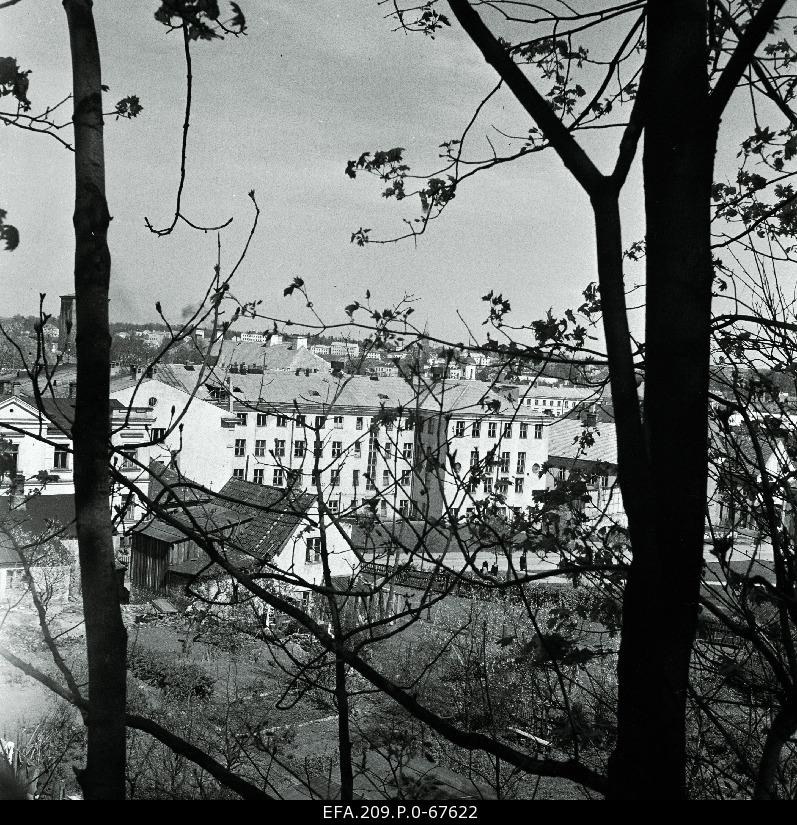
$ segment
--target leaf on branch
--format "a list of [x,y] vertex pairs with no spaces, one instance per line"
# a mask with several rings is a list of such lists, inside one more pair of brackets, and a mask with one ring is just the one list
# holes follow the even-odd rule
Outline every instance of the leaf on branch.
[[120,117],[130,119],[137,117],[143,111],[143,107],[140,103],[139,97],[135,95],[131,95],[124,98],[117,102],[115,109],[116,118],[119,119]]
[[13,251],[19,246],[19,233],[16,227],[5,222],[6,214],[6,210],[0,209],[0,242],[4,243],[6,251]]
[[22,110],[27,111],[31,109],[31,104],[27,97],[29,83],[28,76],[31,70],[21,71],[15,58],[11,57],[0,57],[0,97],[11,95],[17,100]]
[[229,24],[232,29],[237,30],[237,32],[241,34],[245,33],[247,26],[245,17],[239,5],[232,1],[230,4],[234,14]]

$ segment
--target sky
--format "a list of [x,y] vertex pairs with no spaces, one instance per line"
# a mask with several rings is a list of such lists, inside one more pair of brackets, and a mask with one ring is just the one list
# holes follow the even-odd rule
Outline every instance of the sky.
[[[447,212],[418,242],[358,247],[349,243],[352,231],[368,226],[376,238],[400,233],[403,218],[417,215],[412,206],[382,199],[376,179],[344,176],[345,163],[365,151],[402,146],[413,169],[433,169],[441,142],[459,136],[474,108],[495,82],[493,72],[457,25],[433,39],[396,32],[377,0],[308,0],[300,3],[240,0],[248,22],[248,37],[194,44],[194,97],[183,210],[193,222],[211,224],[235,219],[222,234],[223,269],[238,256],[253,214],[246,192],[254,188],[263,214],[251,250],[232,285],[241,300],[262,300],[264,312],[297,320],[303,318],[301,300],[282,298],[283,289],[296,275],[306,281],[317,310],[328,323],[345,321],[343,307],[370,291],[377,304],[390,306],[407,294],[415,296],[416,319],[433,333],[459,340],[467,337],[457,310],[484,336],[482,294],[492,289],[510,299],[520,322],[578,304],[585,284],[596,279],[593,230],[587,198],[552,154],[534,155],[492,170],[462,186]],[[145,109],[135,121],[106,119],[107,185],[112,221],[109,238],[112,260],[111,319],[141,322],[154,320],[156,300],[171,319],[202,296],[214,268],[217,237],[181,226],[169,237],[157,238],[144,227],[145,215],[157,226],[170,222],[178,175],[185,83],[181,40],[152,19],[158,2],[94,0],[108,111],[122,96],[137,94]],[[72,291],[73,156],[51,139],[8,128],[0,130],[1,204],[21,233],[21,245],[12,253],[0,253],[1,315],[36,312],[39,292],[47,293],[47,309],[57,313],[58,295]],[[26,0],[0,12],[0,51],[31,71],[29,96],[37,110],[69,93],[70,65],[64,11],[57,0]],[[503,91],[493,100],[475,134],[477,140],[493,126],[522,134],[531,124],[514,99]],[[626,242],[643,237],[638,168],[634,168],[624,202]],[[592,136],[583,141],[601,167],[608,166],[615,137]]]

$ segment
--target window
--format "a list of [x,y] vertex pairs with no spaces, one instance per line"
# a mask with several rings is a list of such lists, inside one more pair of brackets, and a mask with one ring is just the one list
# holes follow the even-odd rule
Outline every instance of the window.
[[488,494],[492,492],[492,488],[493,482],[492,478],[484,478],[484,492]]
[[248,421],[248,413],[237,413],[238,424],[242,426],[246,426]]
[[497,422],[488,422],[488,437],[492,439],[497,437]]
[[528,435],[528,424],[524,422],[519,424],[519,439],[527,439]]
[[148,406],[153,407],[157,405],[157,401],[158,401],[157,397],[151,396],[148,400]]
[[338,470],[332,470],[330,476],[330,483],[332,487],[336,487],[340,486],[340,472],[339,468]]
[[343,420],[344,422],[343,416],[335,416],[333,419],[333,424],[335,429],[343,429]]
[[389,432],[393,430],[393,421],[389,419],[384,422],[385,430]]
[[342,453],[342,441],[332,441],[332,458],[335,459],[340,457]]
[[503,437],[510,439],[512,438],[512,430],[513,428],[511,422],[506,422],[503,427]]
[[260,485],[264,484],[264,469],[260,468],[254,470],[253,476],[253,480],[255,484],[259,484]]
[[534,438],[539,440],[543,438],[543,424],[534,424]]
[[566,476],[566,472],[564,468],[558,468],[557,472],[557,476],[559,480],[565,480]]
[[414,422],[412,418],[407,418],[404,424],[404,427],[405,431],[413,431],[414,427]]
[[411,470],[404,470],[401,472],[400,483],[404,486],[408,486],[411,482]]
[[354,443],[353,448],[354,456],[356,457],[360,457],[361,455],[361,443],[358,441]]
[[244,477],[244,469],[242,468],[237,468],[233,469],[233,476],[234,478],[243,479]]
[[309,563],[319,562],[321,559],[321,537],[315,537],[306,539],[306,562]]
[[322,416],[315,416],[315,427],[319,429],[323,428],[326,423],[326,417]]
[[472,449],[470,455],[470,466],[475,466],[479,464],[480,456],[478,449]]
[[473,421],[471,429],[471,434],[473,438],[479,438],[481,435],[481,421]]
[[382,499],[380,502],[380,512],[382,515],[386,515],[387,511],[387,504],[386,500]]
[[406,499],[400,499],[398,505],[398,509],[400,514],[407,517],[409,510],[409,501]]
[[534,474],[539,474],[541,468],[539,464],[535,463],[536,464],[533,464],[531,469]]
[[306,447],[306,442],[303,440],[298,440],[294,442],[293,450],[293,454],[295,458],[301,458],[305,455]]
[[454,433],[455,437],[464,437],[465,433],[465,422],[460,420],[455,422],[455,431]]
[[262,439],[255,440],[255,446],[254,455],[257,457],[264,457],[266,454],[266,440]]
[[53,466],[57,469],[68,469],[69,463],[69,455],[68,448],[64,445],[59,445],[54,448],[54,453]]
[[122,469],[134,469],[136,465],[137,452],[134,448],[133,450],[124,450],[121,452],[122,458]]
[[301,414],[297,414],[295,420],[296,427],[300,427],[304,428],[306,425],[306,419],[305,415]]
[[267,424],[267,414],[263,413],[257,413],[256,422],[256,427],[265,427]]
[[287,416],[283,415],[276,415],[276,427],[287,427]]
[[515,479],[515,494],[522,494],[524,486],[524,478],[520,477]]
[[357,417],[356,419],[355,426],[356,430],[360,431],[362,430],[364,425],[364,421],[363,417]]
[[517,458],[517,469],[516,471],[518,475],[525,473],[526,456],[526,452],[519,452]]
[[358,488],[359,484],[360,471],[358,469],[354,469],[352,473],[352,483],[354,488]]
[[502,452],[500,458],[499,465],[499,469],[501,473],[509,473],[510,469],[510,452]]
[[382,474],[382,486],[387,487],[390,483],[390,474],[389,470],[384,470]]
[[283,439],[275,439],[275,443],[274,452],[275,457],[280,458],[285,457],[286,451],[286,441]]
[[319,458],[323,456],[323,444],[321,440],[316,440],[314,444],[314,455]]
[[320,471],[314,468],[311,472],[311,483],[314,487],[320,485]]
[[386,459],[390,459],[392,456],[392,444],[388,443],[387,443],[384,448],[384,454]]
[[166,428],[159,427],[155,428],[152,428],[150,432],[152,441],[158,443],[156,442],[161,442],[165,439],[166,433]]
[[599,479],[600,483],[600,486],[604,489],[605,489],[609,487],[609,476],[607,475],[601,475]]
[[279,487],[283,486],[284,482],[284,472],[283,468],[275,468],[273,472],[272,482],[273,486]]
[[413,456],[413,444],[410,442],[403,444],[402,451],[402,455],[404,459],[408,460],[412,460]]

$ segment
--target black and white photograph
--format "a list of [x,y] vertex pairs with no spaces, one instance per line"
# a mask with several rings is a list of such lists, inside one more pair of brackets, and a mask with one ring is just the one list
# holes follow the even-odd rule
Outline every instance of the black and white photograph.
[[797,800],[797,0],[0,0],[0,800],[256,800],[267,815],[310,820],[503,821],[528,814],[525,801]]

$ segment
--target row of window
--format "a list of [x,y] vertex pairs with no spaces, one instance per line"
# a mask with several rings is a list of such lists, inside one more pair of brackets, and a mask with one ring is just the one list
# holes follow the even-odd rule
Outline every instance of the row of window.
[[[493,466],[496,462],[501,473],[509,473],[511,465],[511,452],[502,452],[496,461],[492,458],[488,457],[487,466]],[[520,475],[525,473],[526,469],[526,459],[527,455],[525,451],[517,452],[516,467],[515,472]],[[477,466],[480,462],[480,453],[478,449],[472,449],[470,455],[470,466]],[[532,467],[533,472],[538,473],[540,468],[539,464],[535,463]]]
[[[275,414],[275,426],[282,428],[288,427],[290,422],[294,423],[296,427],[307,427],[307,416],[303,414],[298,414],[294,416],[289,416],[285,414]],[[413,431],[414,425],[411,419],[396,422],[399,431]],[[267,427],[269,414],[265,413],[256,413],[256,427]],[[327,416],[315,416],[314,429],[322,429],[326,427],[329,419]],[[239,425],[244,426],[248,425],[249,413],[239,411],[236,415]],[[343,429],[344,423],[344,416],[332,416],[332,425],[334,429]],[[366,418],[358,415],[355,419],[355,429],[362,432],[365,428]],[[383,423],[385,430],[392,431],[394,427],[394,422],[386,419]]]
[[525,403],[527,407],[531,407],[533,402],[533,406],[538,407],[554,407],[554,406],[566,409],[577,406],[576,405],[580,402],[557,399],[558,400],[550,399],[549,400],[536,398],[538,399],[527,398]]
[[[0,473],[11,475],[15,475],[17,470],[19,445],[11,444],[4,447],[0,461]],[[56,445],[53,450],[52,468],[59,470],[69,470],[71,465],[70,451],[67,445]],[[121,450],[122,464],[122,469],[132,469],[136,467],[137,451],[133,449]]]
[[[291,473],[297,477],[301,476],[301,472],[280,467],[270,469],[272,486],[284,486]],[[352,486],[358,489],[364,479],[366,489],[371,490],[375,489],[375,480],[367,473],[361,474],[360,470],[356,469],[352,471]],[[266,484],[267,475],[267,468],[255,468],[253,472],[253,482],[257,484]],[[341,469],[330,470],[330,487],[339,487],[341,483]],[[385,469],[382,474],[382,487],[388,487],[397,480],[395,475]],[[411,482],[411,471],[407,469],[398,474],[398,482],[403,486],[409,486]],[[233,471],[233,478],[245,479],[245,469],[236,467]],[[311,485],[317,486],[320,473],[316,470],[311,470]]]
[[[264,457],[269,454],[281,458],[286,456],[286,439],[275,439],[273,448],[269,451],[266,439],[255,439],[254,457]],[[303,458],[307,451],[307,442],[303,440],[294,440],[293,445],[293,457],[298,458]],[[234,454],[237,458],[245,456],[247,451],[247,439],[235,439]],[[331,441],[331,455],[332,459],[340,458],[343,453],[343,441]],[[402,458],[411,462],[413,455],[413,444],[409,442],[402,445]],[[314,444],[314,456],[323,457],[324,445],[322,441],[316,440]],[[361,456],[361,445],[359,441],[352,444],[353,457]],[[385,458],[392,458],[392,445],[387,444],[384,449]]]
[[[491,439],[498,439],[499,422],[491,421],[487,423],[487,437]],[[482,430],[482,421],[473,421],[470,425],[470,436],[474,438],[480,438]],[[501,429],[502,435],[501,437],[505,439],[512,439],[514,431],[514,426],[512,422],[506,422]],[[464,437],[466,434],[466,422],[461,420],[455,422],[454,437]],[[529,424],[521,421],[518,425],[518,438],[527,440],[529,432]],[[540,423],[533,425],[533,437],[538,440],[543,438],[544,430],[544,425]]]

